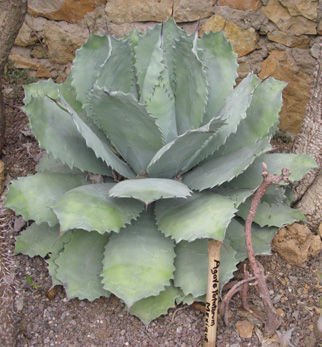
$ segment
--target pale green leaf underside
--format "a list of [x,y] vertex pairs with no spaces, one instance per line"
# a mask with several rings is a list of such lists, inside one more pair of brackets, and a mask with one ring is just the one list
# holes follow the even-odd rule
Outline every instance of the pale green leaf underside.
[[227,41],[222,31],[220,32],[211,32],[208,34],[204,33],[202,37],[197,40],[197,52],[199,58],[205,66],[210,91],[209,93],[205,116],[203,122],[204,124],[210,121],[213,117],[217,116],[223,106],[228,95],[233,91],[233,87],[235,84],[235,80],[238,76],[237,71],[238,66],[237,61],[237,54],[233,52],[231,43]]
[[262,162],[266,163],[268,167],[268,173],[280,175],[282,169],[286,168],[291,171],[290,180],[295,181],[299,180],[309,171],[317,165],[310,155],[304,154],[272,153],[274,154],[264,154],[257,158],[247,170],[227,184],[227,187],[232,188],[236,188],[255,189],[262,183]]
[[208,90],[206,74],[202,63],[192,50],[193,47],[190,38],[181,36],[175,43],[176,48],[173,53],[174,54],[175,68],[174,72],[176,77],[175,84],[175,105],[177,125],[178,134],[182,134],[189,130],[197,128],[202,124],[208,97]]
[[212,188],[230,180],[239,175],[261,154],[271,149],[268,139],[264,138],[256,143],[225,155],[221,155],[219,150],[216,154],[219,156],[211,158],[212,159],[201,164],[195,169],[184,176],[183,182],[192,189],[199,190],[203,190],[207,188]]
[[89,231],[95,230],[100,233],[110,232],[113,231],[117,232],[132,220],[137,218],[144,208],[144,204],[132,199],[119,199],[108,197],[108,192],[115,185],[112,183],[104,183],[100,184],[93,184],[80,187],[69,191],[62,196],[53,206],[53,210],[56,214],[59,220],[62,232],[75,228],[83,229]]
[[172,199],[168,201],[161,200],[156,202],[155,211],[157,221],[158,229],[162,231],[166,236],[170,236],[178,242],[182,240],[192,241],[198,238],[213,238],[221,241],[224,239],[226,228],[236,211],[233,201],[217,194],[209,192],[194,193],[192,196],[186,199]]
[[15,252],[24,254],[33,257],[37,255],[43,257],[44,257],[49,253],[56,253],[61,250],[66,242],[68,242],[71,236],[71,233],[68,233],[60,237],[59,232],[59,226],[51,227],[46,223],[38,225],[34,223],[23,231],[20,235],[16,237]]
[[[187,295],[191,294],[195,299],[205,294],[206,294],[207,284],[208,262],[208,239],[199,239],[192,242],[183,241],[178,244],[176,248],[176,254],[177,254],[175,262],[176,269],[175,274],[175,286],[180,287],[186,296]],[[228,282],[233,276],[233,272],[236,271],[236,265],[238,264],[239,260],[235,257],[237,252],[230,246],[230,240],[225,239],[225,247],[221,246],[220,268],[219,283],[220,293],[224,284]]]
[[39,172],[48,172],[64,174],[82,174],[82,172],[78,169],[77,168],[71,169],[70,168],[67,164],[62,163],[59,159],[54,158],[53,155],[49,154],[44,154],[40,159],[36,167],[36,171]]
[[32,132],[36,137],[39,142],[40,147],[45,149],[56,158],[58,158],[72,168],[75,167],[81,170],[110,176],[111,171],[102,160],[98,159],[92,149],[88,148],[84,139],[77,129],[70,115],[60,107],[52,100],[47,97],[33,96],[29,104],[24,107],[24,111],[29,115]]
[[67,191],[85,184],[84,176],[77,175],[50,173],[38,173],[34,175],[26,177],[22,177],[12,183],[9,189],[6,202],[6,207],[14,209],[17,214],[21,214],[25,220],[33,220],[38,224],[46,222],[51,226],[57,225],[58,221],[56,215],[52,212],[51,207],[59,197]]
[[109,296],[109,292],[103,289],[99,275],[102,269],[102,264],[104,248],[108,240],[108,235],[101,235],[95,232],[88,233],[87,231],[79,230],[75,230],[70,241],[65,246],[63,251],[59,255],[55,262],[58,267],[56,276],[63,284],[69,299],[76,297],[80,299],[87,299],[92,301],[101,296]]
[[166,237],[156,229],[153,213],[149,210],[135,222],[119,233],[111,235],[110,239],[105,249],[103,264],[102,281],[104,288],[112,292],[124,301],[128,307],[131,307],[135,302],[144,298],[159,294],[164,288],[170,284],[170,280],[173,276],[174,267],[173,263],[175,257],[173,241]]
[[135,98],[130,94],[125,94],[121,92],[107,92],[97,87],[92,90],[89,108],[89,112],[99,127],[101,127],[116,149],[133,169],[138,174],[141,170],[145,171],[147,166],[154,155],[163,146],[161,133],[155,122],[155,119],[150,116],[143,105],[139,104]]
[[173,287],[166,287],[165,291],[162,291],[159,295],[146,298],[141,300],[137,302],[130,308],[129,313],[133,314],[139,318],[146,326],[153,320],[163,314],[167,314],[168,309],[175,306],[175,301],[181,294],[180,289]]
[[111,197],[128,198],[132,198],[137,199],[143,202],[147,205],[154,201],[161,199],[172,198],[176,197],[179,198],[185,198],[191,195],[191,191],[187,186],[180,182],[175,180],[159,178],[148,178],[146,179],[140,179],[128,180],[122,181],[118,183],[110,190],[109,194]]
[[76,51],[76,57],[73,63],[74,64],[71,70],[72,78],[73,82],[72,83],[76,90],[77,94],[77,99],[83,104],[87,101],[88,95],[90,90],[95,82],[98,70],[102,63],[104,62],[108,55],[110,50],[109,40],[107,36],[102,36],[90,35],[89,38],[83,45],[80,49]]
[[[295,221],[305,220],[305,216],[300,211],[293,209],[286,205],[281,202],[278,204],[270,204],[264,201],[261,201],[255,213],[254,222],[258,224],[262,227],[267,226],[272,226],[281,227],[281,226],[293,223]],[[247,199],[245,203],[241,204],[237,213],[240,217],[241,216],[245,221],[248,215],[250,207],[251,199]]]
[[[252,239],[254,251],[256,255],[271,255],[271,242],[278,229],[279,228],[273,227],[261,227],[253,222],[252,227]],[[242,261],[248,257],[245,241],[244,232],[244,222],[239,219],[233,219],[228,228],[227,229],[226,238],[230,240],[232,248],[237,251],[236,257],[238,261]]]

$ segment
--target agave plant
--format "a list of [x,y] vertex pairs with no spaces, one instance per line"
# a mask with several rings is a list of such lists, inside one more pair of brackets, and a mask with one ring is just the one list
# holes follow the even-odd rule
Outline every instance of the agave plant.
[[[106,36],[91,36],[77,53],[71,73],[65,83],[57,84],[50,80],[25,86],[24,112],[29,116],[32,131],[46,155],[41,158],[35,175],[19,178],[10,185],[6,205],[28,220],[35,221],[16,239],[16,253],[45,257],[53,283],[64,285],[68,297],[92,300],[113,293],[125,303],[127,309],[147,324],[177,302],[189,303],[202,299],[206,292],[207,272],[207,239],[213,239],[225,242],[221,257],[220,287],[231,278],[237,263],[247,257],[243,239],[243,225],[249,206],[249,198],[261,182],[261,162],[265,161],[272,173],[279,173],[284,166],[292,171],[291,179],[298,180],[316,164],[306,155],[268,154],[271,149],[270,140],[275,131],[281,106],[284,83],[271,78],[261,80],[252,72],[235,87],[237,75],[237,57],[222,32],[188,36],[171,19],[141,34],[134,30],[121,40]],[[303,214],[288,207],[284,188],[274,188],[266,193],[255,219],[254,242],[256,254],[270,254],[270,242],[279,226],[303,218]]]

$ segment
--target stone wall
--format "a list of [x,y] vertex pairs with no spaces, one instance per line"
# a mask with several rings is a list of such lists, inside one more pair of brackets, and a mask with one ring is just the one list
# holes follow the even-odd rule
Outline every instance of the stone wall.
[[210,31],[224,30],[227,39],[231,41],[235,51],[239,56],[239,74],[242,79],[251,71],[258,73],[260,77],[271,76],[289,83],[283,92],[284,104],[281,114],[281,128],[293,134],[299,131],[305,112],[305,106],[308,101],[310,88],[313,80],[312,76],[317,55],[319,37],[322,33],[322,23],[321,19],[322,5],[318,5],[318,0],[107,0],[29,0],[29,12],[17,38],[10,58],[15,62],[16,67],[32,69],[37,77],[51,77],[59,81],[63,80],[69,72],[75,51],[86,39],[90,33],[99,34],[109,34],[121,37],[129,32],[134,27],[143,32],[146,28],[173,16],[177,23],[191,33],[199,29],[199,34]]

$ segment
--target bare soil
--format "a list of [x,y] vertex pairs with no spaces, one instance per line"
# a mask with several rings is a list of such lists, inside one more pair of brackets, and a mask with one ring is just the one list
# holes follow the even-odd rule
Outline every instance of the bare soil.
[[[169,346],[190,347],[202,345],[203,331],[203,313],[193,306],[182,306],[170,309],[168,314],[152,321],[147,328],[136,318],[125,311],[122,303],[114,296],[103,298],[90,302],[75,299],[68,301],[62,287],[58,286],[51,290],[51,280],[44,261],[39,257],[30,258],[23,255],[16,255],[14,259],[18,284],[18,292],[16,300],[16,313],[17,347],[40,347],[55,346],[76,347]],[[322,338],[316,327],[320,311],[319,300],[322,292],[322,288],[314,272],[316,270],[322,270],[321,256],[314,259],[304,268],[289,265],[274,252],[272,256],[260,257],[266,271],[270,273],[268,284],[275,308],[281,308],[284,321],[279,331],[281,335],[293,328],[289,346],[307,347],[322,346]],[[7,77],[5,81],[5,100],[7,117],[6,142],[2,155],[6,171],[7,185],[12,179],[34,173],[40,151],[36,140],[30,132],[27,118],[21,110],[23,95],[21,80]],[[217,347],[257,346],[279,346],[259,341],[258,335],[263,327],[242,309],[240,300],[237,295],[231,303],[230,325],[227,327],[219,320]],[[16,216],[12,213],[7,219],[7,247],[13,252],[15,236],[20,233],[21,226]],[[241,320],[248,320],[256,324],[257,335],[254,330],[251,338],[241,338],[236,330],[235,323]],[[251,302],[257,311],[261,311],[261,303],[257,296],[251,296]],[[283,142],[282,151],[287,151],[290,146]],[[257,291],[255,286],[251,292]]]

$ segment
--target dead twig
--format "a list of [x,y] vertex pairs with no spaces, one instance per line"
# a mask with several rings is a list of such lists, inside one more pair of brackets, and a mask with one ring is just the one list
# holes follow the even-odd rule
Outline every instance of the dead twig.
[[252,277],[248,278],[236,283],[228,292],[224,297],[220,306],[220,313],[224,315],[224,321],[227,326],[229,323],[228,313],[229,311],[229,303],[233,296],[242,290],[244,284],[248,283],[248,282],[256,280],[256,277]]
[[[231,299],[236,293],[241,292],[241,296],[244,308],[251,313],[258,319],[264,322],[265,330],[267,335],[273,335],[282,322],[282,318],[276,314],[275,310],[270,297],[266,281],[268,275],[265,275],[263,266],[256,260],[252,242],[251,228],[257,209],[262,197],[270,185],[278,184],[282,181],[289,183],[290,170],[286,169],[282,169],[281,175],[268,174],[266,164],[262,162],[263,168],[263,181],[255,193],[252,200],[249,213],[245,223],[245,238],[247,251],[250,265],[253,276],[249,278],[250,274],[245,270],[245,279],[234,285],[224,297],[221,307],[221,311],[224,315],[224,319],[226,326],[228,323],[228,306]],[[260,296],[262,300],[266,314],[266,318],[261,318],[252,310],[250,308],[247,301],[247,288],[251,281],[255,281],[251,285],[257,284]]]

